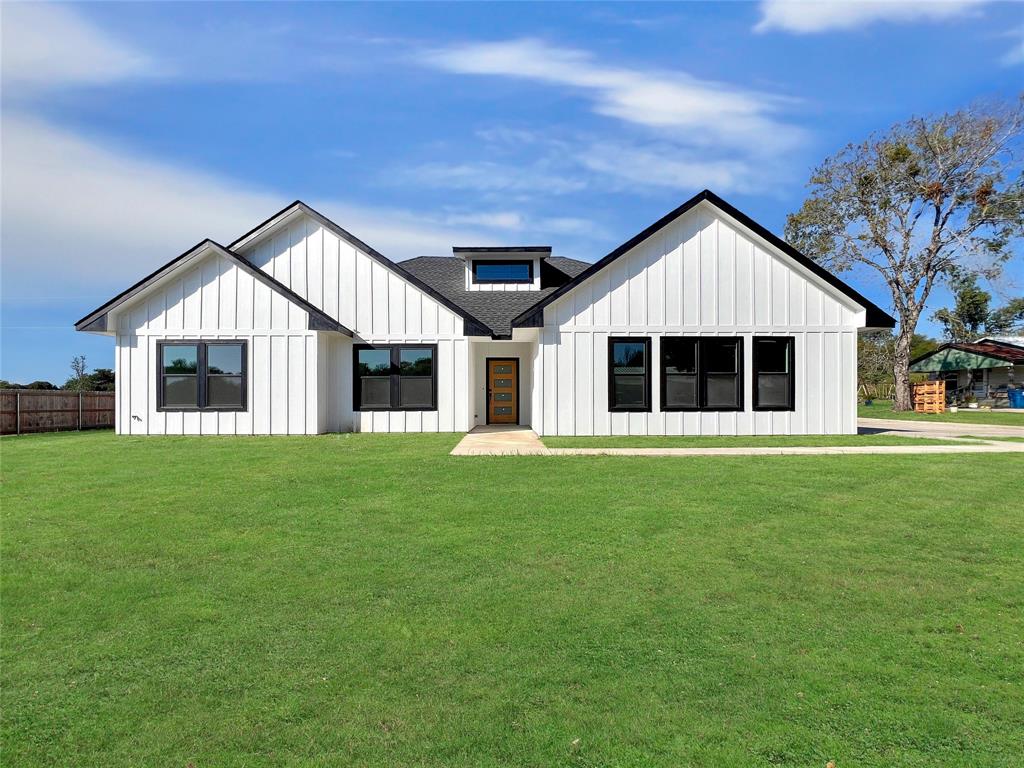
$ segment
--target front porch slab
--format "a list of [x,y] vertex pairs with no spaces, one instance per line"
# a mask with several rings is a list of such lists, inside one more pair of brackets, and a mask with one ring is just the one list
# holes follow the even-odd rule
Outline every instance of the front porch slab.
[[452,451],[451,455],[471,456],[476,455],[547,455],[551,452],[541,442],[537,434],[530,427],[515,425],[490,425],[488,426],[478,426],[468,433]]

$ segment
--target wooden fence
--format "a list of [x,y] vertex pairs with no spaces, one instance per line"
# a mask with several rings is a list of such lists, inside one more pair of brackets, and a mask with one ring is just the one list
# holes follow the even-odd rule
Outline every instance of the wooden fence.
[[0,434],[12,434],[105,428],[114,427],[115,392],[48,390],[6,390],[0,390]]
[[938,381],[920,382],[912,384],[912,398],[914,411],[920,413],[945,413],[945,380]]

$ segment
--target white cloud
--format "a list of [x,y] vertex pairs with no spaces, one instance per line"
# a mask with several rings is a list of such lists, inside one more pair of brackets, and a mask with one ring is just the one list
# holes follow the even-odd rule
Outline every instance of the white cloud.
[[604,228],[587,219],[572,217],[540,217],[518,211],[496,211],[475,213],[449,213],[443,217],[443,223],[452,226],[480,226],[488,229],[504,231],[510,235],[532,237],[552,235],[591,240],[608,236]]
[[675,189],[695,189],[709,188],[725,191],[747,191],[754,183],[749,164],[742,160],[702,158],[672,145],[658,144],[644,146],[617,142],[603,142],[590,145],[581,153],[579,160],[587,169],[610,176],[624,186],[648,186]]
[[47,3],[5,2],[0,7],[2,51],[0,55],[4,88],[33,88],[77,85],[96,85],[155,74],[157,68],[150,58],[131,47],[114,39],[87,21],[68,6]]
[[1015,44],[1008,50],[1003,55],[1000,60],[1003,66],[1014,66],[1024,64],[1024,26],[1022,28],[1011,33],[1007,36],[1016,38]]
[[775,115],[786,100],[726,84],[698,79],[684,72],[633,68],[600,64],[588,51],[552,46],[535,39],[519,39],[503,42],[462,44],[422,52],[421,61],[429,66],[452,73],[509,77],[578,89],[592,99],[594,112],[632,124],[659,129],[682,129],[688,131],[690,142],[697,145],[747,147],[753,142],[777,151],[795,145],[803,136],[799,129],[780,120]]
[[435,161],[397,170],[394,174],[388,173],[390,181],[426,187],[465,190],[489,193],[563,194],[579,191],[586,186],[580,179],[567,178],[548,167],[546,162],[518,166],[506,165],[490,161],[450,163]]
[[494,212],[466,213],[450,213],[443,218],[447,224],[458,226],[464,225],[483,226],[490,228],[506,230],[518,230],[522,228],[524,223],[523,214],[513,211],[498,211]]
[[[555,195],[571,193],[582,189],[636,193],[670,190],[694,192],[706,187],[723,193],[761,191],[769,182],[776,184],[792,172],[781,160],[770,155],[756,156],[738,152],[709,152],[689,144],[684,136],[673,136],[609,139],[581,134],[571,139],[555,138],[513,130],[487,128],[476,131],[492,156],[510,156],[501,162],[489,161],[446,164],[440,161],[409,168],[389,169],[382,177],[386,183],[473,191],[492,204],[525,204]],[[514,153],[530,156],[525,161]]]
[[905,23],[913,22],[942,21],[960,17],[988,0],[814,0],[762,0],[760,5],[761,19],[755,27],[755,31],[779,30],[801,34],[854,29],[878,22]]
[[532,126],[527,128],[503,125],[476,130],[490,154],[482,161],[447,163],[438,161],[399,171],[400,176],[422,185],[477,191],[482,195],[521,194],[544,196],[574,192],[584,188],[638,192],[669,189],[692,192],[708,186],[722,192],[758,190],[778,181],[783,158],[807,141],[806,131],[785,120],[781,112],[795,100],[693,77],[685,72],[611,65],[599,61],[587,51],[551,45],[533,38],[498,42],[461,44],[420,53],[421,63],[446,72],[519,79],[545,86],[572,89],[591,102],[594,113],[616,119],[613,126],[587,131]]
[[[35,295],[87,294],[92,301],[131,283],[207,236],[226,243],[282,207],[290,200],[270,190],[256,190],[239,181],[159,162],[84,138],[29,116],[4,114],[2,129],[2,266],[4,295],[25,299]],[[400,259],[420,254],[448,252],[453,242],[494,243],[494,221],[489,226],[467,226],[408,211],[358,206],[339,200],[310,200],[306,201],[391,258]]]

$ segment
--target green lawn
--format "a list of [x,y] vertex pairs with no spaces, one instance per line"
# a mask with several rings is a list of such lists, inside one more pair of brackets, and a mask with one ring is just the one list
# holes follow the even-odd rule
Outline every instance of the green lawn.
[[1001,412],[997,410],[986,411],[979,409],[975,410],[964,408],[960,408],[958,413],[928,414],[923,414],[912,412],[894,412],[890,401],[875,401],[869,406],[862,404],[858,405],[858,417],[863,418],[902,419],[951,423],[999,425],[1024,427],[1024,413]]
[[949,440],[885,435],[861,435],[753,436],[630,436],[570,437],[544,436],[541,441],[549,448],[636,448],[678,448],[755,447],[822,446],[829,447],[951,444]]
[[1024,532],[1018,455],[697,458],[449,457],[459,435],[338,435],[315,438],[117,438],[109,433],[66,434],[1,440],[2,763],[12,766],[744,766],[1016,766],[1024,749]]

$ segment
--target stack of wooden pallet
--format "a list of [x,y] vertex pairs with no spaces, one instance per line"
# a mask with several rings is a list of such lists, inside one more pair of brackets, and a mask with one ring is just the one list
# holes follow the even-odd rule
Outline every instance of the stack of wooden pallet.
[[945,413],[946,387],[946,382],[942,380],[937,381],[920,382],[912,384],[912,396],[914,411],[920,413]]

